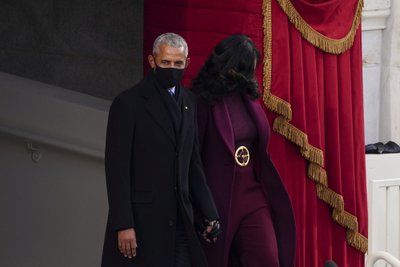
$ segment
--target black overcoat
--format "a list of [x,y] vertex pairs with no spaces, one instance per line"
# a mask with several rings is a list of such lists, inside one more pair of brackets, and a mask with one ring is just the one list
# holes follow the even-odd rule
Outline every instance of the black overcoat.
[[[181,125],[178,132],[171,119],[171,113],[164,101],[161,89],[151,73],[134,87],[123,92],[115,98],[110,108],[108,121],[105,159],[107,188],[109,203],[109,212],[104,245],[102,263],[102,267],[137,266],[162,267],[174,266],[175,226],[178,206],[182,212],[182,216],[189,239],[193,266],[208,266],[199,240],[192,225],[193,219],[193,205],[206,218],[217,219],[218,215],[205,179],[199,154],[196,130],[196,104],[194,96],[184,88],[180,90]],[[137,256],[133,259],[127,259],[119,252],[117,242],[117,230],[135,228],[137,241]]]

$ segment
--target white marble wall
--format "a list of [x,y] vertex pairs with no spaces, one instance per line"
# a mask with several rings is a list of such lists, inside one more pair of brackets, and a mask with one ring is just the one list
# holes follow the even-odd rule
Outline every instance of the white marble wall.
[[[386,251],[398,259],[400,255],[400,169],[397,167],[400,163],[400,154],[385,154],[381,155],[373,154],[368,154],[366,157],[366,170],[368,194],[368,212],[369,216],[368,225],[368,257],[379,251]],[[385,263],[380,261],[373,266],[377,267],[387,267]]]
[[[365,0],[362,25],[363,35],[363,64],[364,96],[365,144],[380,142],[386,142],[390,140],[400,144],[400,109],[399,105],[400,95],[400,7],[399,0]],[[366,155],[366,163],[368,194],[369,232],[369,255],[375,257],[374,253],[381,251],[387,251],[398,259],[400,255],[400,230],[399,226],[400,218],[399,202],[400,198],[399,188],[400,178],[399,166],[400,162],[400,154],[388,154],[384,155]],[[387,266],[384,262],[380,261],[373,266]],[[367,266],[373,265],[371,260]]]
[[381,94],[380,120],[380,136],[383,141],[392,140],[400,144],[400,107],[399,103],[400,99],[400,4],[398,0],[391,1],[391,14],[388,18],[387,23],[387,27],[383,33],[382,52]]
[[362,26],[363,34],[363,59],[364,93],[365,131],[365,140],[366,144],[378,142],[379,141],[386,142],[390,140],[400,143],[400,109],[397,104],[400,99],[400,27],[400,21],[399,17],[400,13],[399,1],[381,0],[365,0],[363,14]]

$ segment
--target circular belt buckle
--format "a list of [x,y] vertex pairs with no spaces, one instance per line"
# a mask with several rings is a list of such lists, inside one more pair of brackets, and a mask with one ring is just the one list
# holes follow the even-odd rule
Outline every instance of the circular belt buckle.
[[235,152],[235,159],[236,163],[240,166],[247,166],[250,160],[250,154],[248,148],[244,146],[241,146],[237,148]]

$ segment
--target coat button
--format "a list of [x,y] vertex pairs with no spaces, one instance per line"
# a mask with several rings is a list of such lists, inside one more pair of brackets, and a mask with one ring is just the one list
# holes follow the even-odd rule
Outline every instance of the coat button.
[[170,227],[174,226],[174,221],[172,220],[169,221],[169,225]]

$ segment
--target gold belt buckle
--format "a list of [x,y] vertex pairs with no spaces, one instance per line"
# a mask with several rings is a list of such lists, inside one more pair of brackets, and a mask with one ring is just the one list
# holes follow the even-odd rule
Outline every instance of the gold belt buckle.
[[235,154],[235,159],[236,163],[240,166],[247,166],[250,160],[250,154],[248,148],[244,146],[240,146],[236,149]]

